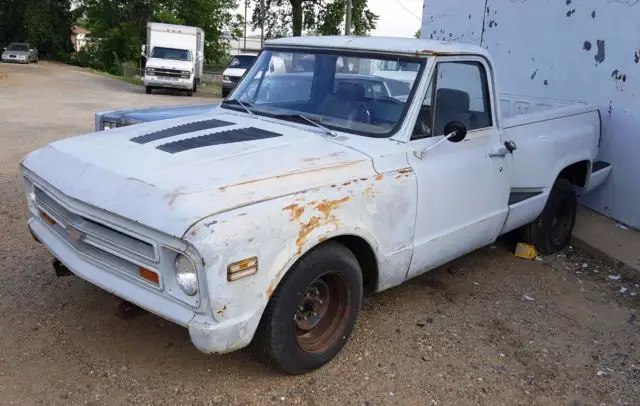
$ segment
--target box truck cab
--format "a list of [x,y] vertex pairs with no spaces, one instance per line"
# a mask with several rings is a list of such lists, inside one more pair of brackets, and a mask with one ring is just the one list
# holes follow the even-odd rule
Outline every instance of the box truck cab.
[[200,81],[203,69],[204,41],[204,34],[202,28],[150,22],[147,26],[147,43],[143,47],[143,55],[146,59],[146,63],[144,75],[144,82],[146,93],[150,94],[153,89],[168,88],[185,90],[190,97],[195,92]]

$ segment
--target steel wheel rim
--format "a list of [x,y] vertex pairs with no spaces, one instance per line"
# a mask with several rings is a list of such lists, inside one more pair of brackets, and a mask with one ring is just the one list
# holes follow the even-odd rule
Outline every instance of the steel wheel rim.
[[297,307],[293,322],[298,345],[304,352],[321,352],[326,350],[340,338],[344,329],[347,324],[350,312],[350,301],[351,293],[346,280],[342,275],[336,272],[328,272],[315,279],[303,294]]

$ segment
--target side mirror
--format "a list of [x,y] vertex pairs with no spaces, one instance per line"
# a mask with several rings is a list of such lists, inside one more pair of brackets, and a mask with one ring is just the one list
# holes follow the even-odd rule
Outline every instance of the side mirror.
[[453,121],[446,124],[444,128],[445,138],[451,142],[456,143],[463,141],[466,137],[467,133],[467,129],[461,122],[457,121]]

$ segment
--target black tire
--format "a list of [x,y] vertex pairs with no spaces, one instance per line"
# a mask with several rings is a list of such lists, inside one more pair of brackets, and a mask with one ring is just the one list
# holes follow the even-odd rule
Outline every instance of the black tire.
[[145,89],[146,94],[151,94],[152,92],[152,88],[148,86],[146,86]]
[[330,361],[346,344],[354,328],[361,303],[363,292],[362,273],[358,262],[353,253],[342,244],[335,242],[327,242],[308,253],[295,264],[285,276],[269,301],[253,340],[252,347],[258,358],[265,363],[284,373],[295,375],[311,371],[320,367]]
[[196,93],[197,91],[197,81],[194,77],[193,86],[193,93]]
[[225,98],[229,95],[230,91],[230,90],[223,88],[222,89],[221,94],[222,92],[222,97]]
[[193,91],[195,90],[191,89],[188,89],[186,92],[187,96],[191,97],[192,95],[193,97]]
[[570,242],[573,228],[575,224],[577,209],[577,197],[574,185],[566,179],[558,178],[554,184],[542,213],[531,223],[523,227],[523,232],[525,241],[536,246],[537,250],[544,255],[550,255],[564,249]]

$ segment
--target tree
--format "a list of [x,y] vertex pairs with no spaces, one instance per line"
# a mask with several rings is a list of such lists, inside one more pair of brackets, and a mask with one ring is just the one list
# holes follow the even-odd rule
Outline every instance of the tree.
[[70,37],[71,21],[70,0],[5,0],[0,2],[0,43],[8,43],[16,41],[27,41],[37,48],[41,56],[62,57],[68,53],[70,48]]
[[415,38],[420,38],[421,36],[421,29],[419,29],[414,35]]
[[232,14],[238,5],[238,0],[80,0],[84,13],[82,17],[96,42],[94,51],[97,62],[97,68],[119,73],[119,61],[139,61],[141,46],[146,38],[147,22],[160,22],[196,26],[203,29],[205,36],[205,58],[208,63],[219,63],[226,59],[228,44],[225,33],[230,32],[237,35],[242,24],[242,16]]
[[[291,35],[296,36],[301,36],[304,29],[308,34],[322,35],[338,35],[344,32],[344,27],[346,8],[346,0],[264,0],[265,13],[264,17],[265,35],[266,39]],[[379,17],[370,11],[367,5],[367,0],[352,0],[352,32],[356,35],[366,35],[375,28]],[[261,24],[261,0],[254,0],[253,16],[251,21],[253,29],[258,29]]]

